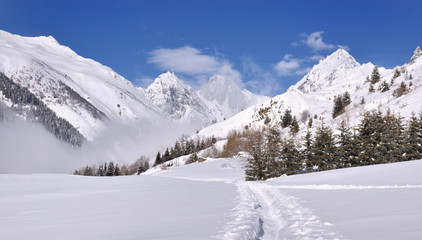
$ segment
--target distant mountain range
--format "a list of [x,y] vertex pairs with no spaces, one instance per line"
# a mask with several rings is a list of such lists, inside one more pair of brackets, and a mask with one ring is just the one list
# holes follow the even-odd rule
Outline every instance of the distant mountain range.
[[[141,132],[150,129],[152,125],[157,126],[175,122],[182,128],[193,126],[198,129],[230,117],[243,109],[263,102],[269,98],[255,95],[246,90],[242,90],[227,76],[215,75],[210,78],[210,82],[199,91],[195,91],[174,74],[168,72],[161,75],[146,89],[140,89],[108,67],[93,60],[84,58],[78,55],[68,47],[60,45],[53,37],[23,37],[0,30],[0,71],[3,75],[1,79],[3,87],[0,91],[0,101],[3,107],[13,112],[19,117],[32,121],[37,121],[60,139],[73,144],[84,139],[92,141],[111,125],[116,125],[128,126]],[[41,103],[46,112],[35,116],[34,112],[41,107],[33,103]],[[64,123],[69,129],[66,134],[57,132]],[[18,94],[29,95],[35,101],[23,101],[24,96],[14,96]],[[22,91],[14,91],[15,88],[22,88]]]

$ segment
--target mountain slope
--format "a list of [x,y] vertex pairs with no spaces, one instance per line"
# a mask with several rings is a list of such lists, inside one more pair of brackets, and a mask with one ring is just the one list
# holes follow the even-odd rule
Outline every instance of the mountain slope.
[[111,69],[92,60],[79,56],[69,48],[61,45],[52,37],[23,37],[0,31],[0,71],[19,85],[27,88],[59,116],[67,120],[84,135],[87,139],[91,140],[100,133],[106,125],[105,121],[110,120],[117,123],[126,124],[139,120],[155,120],[164,119],[158,109],[151,105],[147,99],[128,81]]
[[[379,68],[381,80],[374,84],[375,92],[369,93],[370,82],[365,78],[370,77],[374,67],[373,63],[360,64],[348,53],[344,49],[339,49],[316,65],[296,84],[290,87],[286,92],[267,101],[261,107],[252,107],[234,116],[226,121],[210,126],[202,130],[199,134],[225,137],[230,129],[238,129],[250,124],[260,126],[266,125],[280,126],[281,120],[286,110],[291,110],[292,115],[299,121],[300,129],[299,137],[305,134],[307,122],[311,116],[314,120],[314,126],[318,126],[323,122],[335,130],[340,120],[346,120],[352,127],[359,122],[365,111],[378,110],[386,111],[390,109],[393,113],[399,114],[403,117],[409,117],[412,112],[417,113],[421,111],[422,93],[422,57],[417,58],[411,63],[402,65],[392,69]],[[347,91],[350,95],[351,104],[345,108],[346,112],[334,119],[332,118],[333,102],[335,96],[342,95]],[[394,91],[400,87],[402,81],[407,87],[406,93],[401,96],[394,95]],[[388,84],[390,90],[383,92],[379,88],[384,81]],[[401,74],[392,80],[396,70]]]
[[203,126],[209,125],[213,119],[213,115],[205,104],[191,87],[182,81],[173,73],[167,72],[157,77],[153,83],[147,88],[144,91],[145,96],[167,116],[172,119],[180,121],[188,121],[201,122]]

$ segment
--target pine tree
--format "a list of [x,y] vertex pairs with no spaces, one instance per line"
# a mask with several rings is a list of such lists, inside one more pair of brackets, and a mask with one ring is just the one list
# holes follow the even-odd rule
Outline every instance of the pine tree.
[[292,122],[290,126],[290,132],[292,135],[296,135],[299,131],[299,126],[298,122],[296,118],[296,116],[294,116]]
[[290,175],[300,173],[301,170],[300,153],[295,146],[293,138],[291,138],[286,142],[282,148],[281,155],[281,173],[284,174]]
[[169,149],[167,147],[166,150],[163,156],[162,157],[162,162],[166,162],[170,160],[171,160],[170,155]]
[[350,94],[346,91],[343,95],[342,99],[343,105],[344,107],[348,106],[351,102],[351,98]]
[[266,171],[266,165],[264,157],[263,144],[263,138],[261,134],[260,133],[255,136],[254,135],[253,146],[253,154],[252,152],[253,157],[249,159],[245,168],[245,177],[247,181],[249,181],[264,180],[268,178],[265,173]]
[[394,74],[392,78],[392,80],[396,79],[397,78],[401,75],[400,71],[396,68],[394,72]]
[[334,141],[331,128],[328,127],[323,124],[317,128],[316,134],[314,140],[312,144],[312,154],[314,159],[314,163],[318,166],[318,171],[328,170],[334,168],[334,162],[333,164],[335,150]]
[[290,126],[291,122],[292,122],[292,118],[291,111],[290,109],[286,109],[284,114],[282,118],[282,123],[281,123],[283,128],[285,128],[289,126]]
[[115,167],[114,166],[113,176],[119,176],[120,174],[120,169],[117,163]]
[[[411,160],[422,159],[422,133],[421,122],[416,117],[414,113],[413,113],[408,124],[406,128],[405,137],[405,142],[404,146],[406,154],[404,158],[406,158],[403,160]],[[421,117],[422,119],[422,114]]]
[[96,174],[96,176],[104,176],[105,174],[104,169],[102,163],[100,166],[99,164]]
[[180,144],[179,140],[178,142],[177,140],[174,146],[174,152],[175,158],[182,156],[182,152]]
[[111,161],[110,161],[107,168],[106,176],[113,176],[114,174],[114,163]]
[[275,127],[274,127],[267,129],[266,136],[266,143],[264,153],[264,157],[266,165],[267,165],[266,170],[266,174],[268,178],[280,177],[281,173],[279,167],[279,160],[281,145],[281,141],[280,134],[279,130]]
[[311,118],[309,118],[308,124],[308,128],[312,128],[313,123],[313,119]]
[[301,157],[306,164],[307,170],[307,172],[312,172],[315,165],[316,166],[317,165],[313,157],[312,140],[312,135],[310,131],[309,132],[309,128],[304,138],[304,147],[301,151]]
[[372,83],[371,83],[369,87],[369,88],[368,92],[371,93],[375,92],[375,89]]
[[161,153],[159,152],[158,152],[155,159],[154,166],[156,166],[162,163]]
[[405,130],[402,123],[402,118],[393,114],[388,110],[384,117],[384,121],[385,127],[384,125],[385,132],[383,133],[381,145],[385,151],[383,155],[384,159],[380,163],[391,162],[399,162],[404,160],[403,156],[405,151],[405,133],[404,135]]
[[349,127],[344,120],[342,121],[341,121],[339,126],[338,129],[340,133],[336,137],[336,143],[338,147],[337,147],[335,155],[335,161],[337,166],[342,168],[343,167],[349,167],[352,165],[353,159],[355,157],[352,153],[354,146],[352,135],[352,134]]
[[380,81],[380,74],[377,66],[375,66],[372,72],[371,77],[371,84],[374,84]]
[[361,154],[359,155],[359,159],[360,165],[369,165],[382,163],[385,159],[384,155],[386,150],[384,148],[381,143],[383,139],[382,137],[386,130],[385,131],[384,117],[380,111],[374,112],[365,113],[364,117],[358,127],[359,131],[358,138],[358,143],[361,148]]
[[388,85],[386,81],[383,81],[379,87],[379,88],[378,90],[382,92],[386,92],[386,91],[390,90],[390,88],[389,83]]
[[334,98],[334,102],[332,115],[333,119],[342,114],[343,112],[344,114],[344,105],[343,100],[341,96],[335,96]]

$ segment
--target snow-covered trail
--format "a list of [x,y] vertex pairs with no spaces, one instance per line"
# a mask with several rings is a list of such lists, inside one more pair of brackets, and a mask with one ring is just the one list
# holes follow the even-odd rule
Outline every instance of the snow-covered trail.
[[[345,196],[348,198],[353,195],[358,197],[367,196],[372,196],[375,200],[377,195],[387,197],[396,192],[402,190],[410,191],[416,193],[422,191],[422,185],[345,185],[325,184],[303,185],[280,185],[273,182],[250,182],[238,181],[236,183],[238,191],[238,204],[228,215],[229,220],[217,238],[222,239],[236,240],[241,239],[253,240],[304,239],[347,239],[337,226],[323,218],[305,205],[310,205],[301,198],[313,200],[317,205],[321,205],[321,201],[316,198],[321,198],[321,191],[331,191],[333,196]],[[362,210],[370,212],[375,208],[372,206],[368,209],[362,206]],[[352,209],[357,209],[355,205],[349,203]],[[379,224],[375,223],[372,227],[377,228]],[[316,196],[311,197],[312,191]],[[364,201],[366,202],[371,205],[370,201]],[[360,205],[359,202],[354,204]],[[362,235],[366,237],[370,235]]]
[[229,214],[232,220],[227,223],[223,231],[217,238],[221,239],[236,240],[240,239],[257,240],[300,239],[341,239],[342,237],[337,233],[331,229],[332,224],[327,222],[323,222],[309,209],[301,205],[300,199],[290,195],[275,187],[265,183],[246,182],[240,181],[236,183],[238,190],[239,198],[239,203]]

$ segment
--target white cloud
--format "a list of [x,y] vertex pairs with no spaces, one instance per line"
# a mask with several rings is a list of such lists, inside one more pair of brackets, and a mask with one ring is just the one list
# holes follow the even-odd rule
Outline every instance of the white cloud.
[[295,72],[300,66],[300,60],[295,58],[292,58],[292,55],[288,54],[286,54],[281,61],[277,63],[274,67],[275,70],[279,76],[286,76],[293,75]]
[[183,74],[202,79],[205,75],[210,76],[214,74],[221,74],[226,75],[232,78],[241,85],[241,74],[234,68],[230,62],[224,59],[204,54],[198,49],[187,46],[184,47],[171,49],[169,48],[162,48],[154,50],[150,52],[150,58],[148,59],[148,63],[154,64],[164,71],[172,71]]
[[[330,44],[323,41],[323,37],[322,36],[324,32],[325,31],[317,31],[319,32],[314,32],[310,34],[305,34],[305,33],[298,35],[303,39],[299,42],[302,44],[306,44],[305,45],[312,49],[312,51],[317,52],[323,50],[331,50],[337,48],[342,48],[349,51],[349,47],[344,45],[340,45]],[[292,46],[296,46],[300,45],[296,42],[292,42]]]

